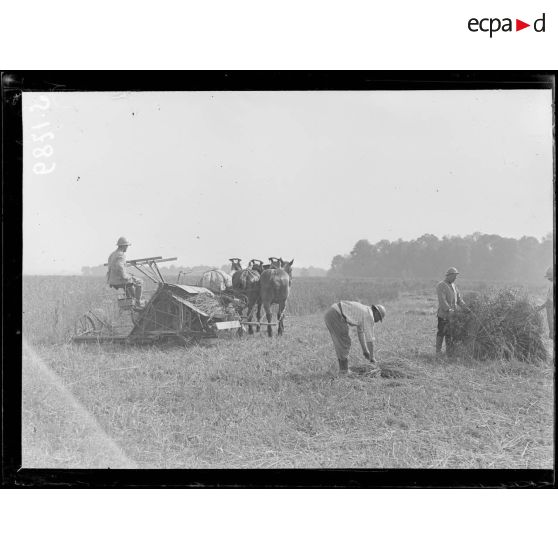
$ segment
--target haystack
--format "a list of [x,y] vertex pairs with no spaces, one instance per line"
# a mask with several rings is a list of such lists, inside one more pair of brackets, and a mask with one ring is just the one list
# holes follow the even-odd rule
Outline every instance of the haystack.
[[464,296],[467,309],[456,313],[452,322],[456,353],[478,359],[516,359],[529,362],[546,360],[548,356],[543,340],[544,332],[542,318],[526,292],[518,289],[504,289],[480,294],[474,293]]

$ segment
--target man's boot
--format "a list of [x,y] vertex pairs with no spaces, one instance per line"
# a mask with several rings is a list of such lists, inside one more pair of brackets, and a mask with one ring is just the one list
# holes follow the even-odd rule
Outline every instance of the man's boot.
[[445,337],[437,335],[439,336],[436,337],[436,356],[441,356],[442,347],[444,338]]
[[339,370],[340,374],[346,374],[348,371],[348,359],[338,359],[339,365]]
[[144,305],[142,297],[142,285],[140,284],[136,284],[135,287],[135,298],[139,307],[143,307]]

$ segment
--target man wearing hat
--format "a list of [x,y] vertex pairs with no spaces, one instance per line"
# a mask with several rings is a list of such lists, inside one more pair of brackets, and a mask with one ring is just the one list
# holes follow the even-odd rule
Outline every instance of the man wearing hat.
[[440,356],[444,339],[446,339],[446,354],[451,355],[453,350],[452,325],[452,319],[457,309],[457,306],[466,307],[455,284],[455,281],[459,272],[454,266],[447,270],[446,275],[444,280],[439,282],[436,289],[439,303],[437,312],[438,320],[438,326],[436,342],[436,354]]
[[116,289],[124,289],[127,296],[135,298],[136,304],[141,307],[142,304],[141,300],[143,281],[133,276],[127,272],[126,265],[126,258],[125,254],[128,248],[132,244],[124,237],[120,237],[117,242],[117,248],[109,257],[108,263],[107,280],[110,287]]
[[554,288],[553,275],[553,268],[549,267],[546,272],[545,276],[551,283],[549,286],[545,303],[538,307],[538,310],[542,310],[546,308],[548,326],[549,330],[549,338],[554,340],[554,313],[553,292]]
[[359,341],[361,345],[364,357],[372,363],[377,363],[374,354],[374,323],[382,321],[386,313],[385,308],[381,305],[368,306],[355,301],[341,301],[332,305],[325,314],[324,319],[333,341],[339,364],[339,372],[343,374],[348,372],[348,358],[351,345],[351,339],[349,333],[349,326],[356,327]]

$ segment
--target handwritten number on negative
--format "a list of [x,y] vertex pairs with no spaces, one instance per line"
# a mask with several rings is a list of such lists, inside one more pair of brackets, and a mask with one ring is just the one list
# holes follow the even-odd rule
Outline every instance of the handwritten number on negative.
[[55,170],[56,164],[57,163],[52,162],[50,168],[46,168],[48,167],[42,162],[38,162],[33,165],[33,170],[35,174],[48,174]]
[[28,109],[32,112],[38,109],[39,110],[43,111],[47,110],[50,106],[50,102],[49,98],[45,95],[39,95],[39,100],[43,102],[43,104],[37,103],[34,104]]

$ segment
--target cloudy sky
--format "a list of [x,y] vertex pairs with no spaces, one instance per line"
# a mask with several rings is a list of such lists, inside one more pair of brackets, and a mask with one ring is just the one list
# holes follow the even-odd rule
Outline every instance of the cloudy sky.
[[412,239],[425,233],[463,235],[478,231],[516,237],[531,235],[539,238],[552,230],[552,127],[550,91],[509,91],[297,92],[197,92],[69,93],[25,93],[23,99],[24,174],[23,273],[79,273],[82,266],[103,264],[121,234],[131,239],[130,257],[177,256],[179,265],[222,265],[231,257],[267,259],[271,255],[295,260],[295,265],[329,267],[333,255],[349,253],[357,240]]

